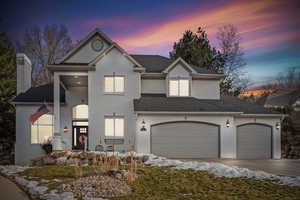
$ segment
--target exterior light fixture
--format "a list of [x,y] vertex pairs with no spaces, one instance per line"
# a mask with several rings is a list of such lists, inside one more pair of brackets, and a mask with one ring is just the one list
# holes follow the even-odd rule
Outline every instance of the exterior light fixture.
[[78,83],[77,81],[77,84],[81,84],[80,80]]
[[226,123],[226,127],[229,128],[230,127],[230,123],[228,119],[227,119]]
[[63,130],[64,132],[68,132],[69,130],[67,126],[65,126]]
[[141,127],[140,131],[147,131],[146,127],[145,129],[145,124],[146,124],[143,118],[142,125],[142,129]]
[[280,123],[278,121],[275,126],[278,131],[280,128]]

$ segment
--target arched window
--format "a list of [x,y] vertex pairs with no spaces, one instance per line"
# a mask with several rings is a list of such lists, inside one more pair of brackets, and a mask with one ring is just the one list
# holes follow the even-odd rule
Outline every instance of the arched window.
[[73,109],[73,119],[88,119],[88,105],[82,104],[80,105],[74,106]]

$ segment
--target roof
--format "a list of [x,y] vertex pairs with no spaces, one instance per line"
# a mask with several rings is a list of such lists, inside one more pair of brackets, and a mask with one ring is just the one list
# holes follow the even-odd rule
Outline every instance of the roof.
[[279,114],[279,113],[263,107],[258,105],[241,100],[235,97],[227,96],[222,96],[220,100],[211,100],[209,99],[205,100],[199,99],[192,97],[168,97],[164,94],[142,94],[141,99],[134,99],[134,110],[137,111],[175,112],[242,112],[245,114]]
[[282,106],[293,105],[299,98],[300,100],[300,90],[298,89],[299,90],[285,91],[281,90],[268,95],[268,96],[265,102],[265,106]]
[[[13,102],[21,102],[30,103],[28,102],[40,103],[44,102],[49,103],[53,103],[53,83],[49,83],[51,84],[47,84],[40,86],[36,87],[32,87],[25,92],[18,95],[13,99]],[[61,85],[60,90],[60,101],[61,103],[65,103],[65,91],[63,87]]]
[[[151,73],[160,73],[166,69],[166,68],[172,64],[173,60],[170,59],[166,57],[158,55],[139,55],[133,54],[131,56],[146,68],[146,72]],[[201,67],[198,67],[194,65],[190,65],[193,69],[199,73],[204,74],[219,74]]]

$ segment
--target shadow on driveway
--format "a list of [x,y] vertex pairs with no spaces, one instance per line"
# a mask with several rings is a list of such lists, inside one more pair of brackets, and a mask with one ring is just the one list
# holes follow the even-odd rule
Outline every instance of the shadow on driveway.
[[214,162],[223,163],[223,164],[231,166],[236,166],[253,170],[259,170],[278,175],[291,176],[300,176],[300,159],[293,160],[289,159],[273,160],[245,160],[225,159],[185,159],[182,161],[195,161]]

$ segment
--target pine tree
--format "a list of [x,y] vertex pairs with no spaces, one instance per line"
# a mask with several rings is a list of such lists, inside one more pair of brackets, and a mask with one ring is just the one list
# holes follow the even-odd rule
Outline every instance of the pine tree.
[[11,42],[5,33],[0,33],[0,101],[0,111],[1,113],[6,112],[11,112],[14,110],[14,106],[11,102],[11,101],[14,96],[16,92],[16,71],[15,54],[15,50]]
[[223,57],[221,53],[211,46],[206,33],[200,26],[197,32],[193,33],[192,31],[188,30],[184,33],[182,38],[178,42],[174,42],[173,49],[170,53],[170,58],[175,59],[179,57],[183,58],[186,62],[190,64],[198,67],[202,67],[216,72],[222,72],[224,64]]

